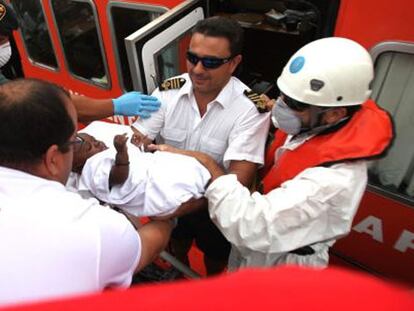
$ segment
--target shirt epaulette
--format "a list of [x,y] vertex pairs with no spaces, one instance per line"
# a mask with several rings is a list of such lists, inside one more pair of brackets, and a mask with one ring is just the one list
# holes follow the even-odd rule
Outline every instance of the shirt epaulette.
[[6,14],[7,11],[5,6],[2,4],[0,4],[0,20],[3,19],[3,18]]
[[259,113],[263,113],[268,112],[268,109],[267,109],[265,100],[258,94],[253,91],[245,90],[244,93],[255,105]]
[[159,90],[162,91],[175,89],[179,89],[186,83],[186,79],[182,78],[172,78],[170,79],[164,80],[160,86],[159,85]]
[[8,3],[3,0],[1,0],[0,3],[0,35],[5,36],[10,36],[12,33],[12,31],[17,29],[18,27],[18,21],[15,13],[12,7]]

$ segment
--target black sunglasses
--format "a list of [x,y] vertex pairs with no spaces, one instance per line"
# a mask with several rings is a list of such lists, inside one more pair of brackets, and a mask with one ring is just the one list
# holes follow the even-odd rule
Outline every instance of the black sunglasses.
[[284,103],[291,109],[295,111],[300,111],[298,112],[304,111],[310,107],[310,105],[308,104],[303,103],[292,98],[282,93],[280,95]]
[[210,57],[200,57],[192,52],[191,51],[187,51],[186,56],[187,59],[191,64],[196,65],[200,60],[204,68],[209,69],[215,69],[228,62],[233,58],[231,57],[224,58]]

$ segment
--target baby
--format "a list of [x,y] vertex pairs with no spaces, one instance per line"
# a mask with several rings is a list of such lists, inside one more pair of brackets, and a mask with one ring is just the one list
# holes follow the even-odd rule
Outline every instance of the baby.
[[195,159],[187,156],[165,152],[146,153],[137,146],[128,142],[127,134],[115,135],[113,142],[114,148],[108,148],[105,143],[86,133],[79,133],[79,138],[84,141],[75,148],[72,171],[77,174],[76,188],[80,193],[87,191],[100,200],[107,203],[112,204],[136,216],[164,216],[172,213],[183,203],[192,198],[199,198],[203,196],[206,185],[210,178],[209,172]]

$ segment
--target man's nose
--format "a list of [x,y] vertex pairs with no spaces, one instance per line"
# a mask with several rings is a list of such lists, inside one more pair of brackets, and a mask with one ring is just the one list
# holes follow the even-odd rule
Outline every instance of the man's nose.
[[197,73],[201,73],[206,71],[204,66],[203,66],[201,61],[198,61],[194,66],[193,68],[193,72]]

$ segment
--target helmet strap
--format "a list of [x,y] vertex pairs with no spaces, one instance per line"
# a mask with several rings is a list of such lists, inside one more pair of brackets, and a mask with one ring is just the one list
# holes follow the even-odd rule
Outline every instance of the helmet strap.
[[321,122],[323,114],[323,113],[327,110],[317,106],[310,106],[309,110],[310,112],[310,125],[309,127],[311,130],[321,125]]

